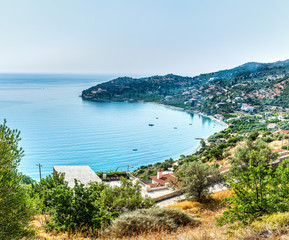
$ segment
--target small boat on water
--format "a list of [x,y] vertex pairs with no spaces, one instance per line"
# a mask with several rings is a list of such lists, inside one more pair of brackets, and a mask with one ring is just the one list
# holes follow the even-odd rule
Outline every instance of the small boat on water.
[[150,126],[151,126],[151,127],[155,125],[151,123],[147,125]]
[[156,119],[159,119],[157,116]]
[[174,129],[177,129],[177,127],[174,127]]
[[132,149],[132,151],[138,151],[138,149]]
[[189,123],[189,125],[192,125],[192,123]]

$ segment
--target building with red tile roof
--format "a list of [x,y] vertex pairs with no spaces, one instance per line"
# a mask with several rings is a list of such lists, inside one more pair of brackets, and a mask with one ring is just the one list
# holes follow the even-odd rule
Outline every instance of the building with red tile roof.
[[158,169],[157,174],[157,176],[153,176],[149,177],[152,179],[152,184],[158,184],[158,186],[164,186],[168,185],[171,181],[175,179],[175,175],[173,173],[169,173],[163,174],[162,169]]
[[289,135],[289,131],[287,130],[279,130],[277,131],[276,131],[272,134],[279,134],[277,133],[282,134]]

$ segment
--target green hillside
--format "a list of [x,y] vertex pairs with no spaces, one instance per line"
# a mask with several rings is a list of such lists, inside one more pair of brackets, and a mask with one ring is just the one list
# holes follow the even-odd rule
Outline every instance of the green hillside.
[[203,74],[193,77],[184,77],[171,74],[163,76],[155,76],[136,79],[138,78],[123,77],[115,79],[105,83],[102,83],[83,91],[82,96],[83,99],[97,101],[152,101],[199,111],[209,114],[224,113],[228,113],[240,110],[242,104],[253,105],[257,111],[262,110],[268,106],[278,106],[285,107],[289,106],[288,90],[289,66],[289,60],[270,63],[262,63],[250,62],[234,68],[211,73]]

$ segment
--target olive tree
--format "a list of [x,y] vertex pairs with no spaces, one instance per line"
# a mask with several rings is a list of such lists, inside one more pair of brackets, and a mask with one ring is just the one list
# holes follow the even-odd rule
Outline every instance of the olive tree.
[[221,180],[221,176],[220,173],[216,167],[207,164],[200,161],[196,161],[192,162],[184,163],[180,168],[177,174],[179,176],[180,182],[186,194],[187,198],[194,198],[196,201],[201,202],[203,201],[205,196],[209,193],[208,187],[217,182]]

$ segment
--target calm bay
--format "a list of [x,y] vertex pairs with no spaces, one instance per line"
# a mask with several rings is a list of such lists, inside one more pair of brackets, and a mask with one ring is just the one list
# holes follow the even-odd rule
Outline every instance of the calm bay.
[[102,82],[112,80],[115,76],[88,75],[0,74],[0,120],[6,119],[8,127],[20,130],[22,139],[20,144],[25,151],[25,156],[20,163],[20,171],[38,180],[39,176],[37,164],[41,163],[43,176],[51,173],[53,165],[88,165],[95,171],[104,171],[120,169],[126,170],[128,166],[133,166],[133,170],[142,165],[152,164],[172,157],[176,159],[182,154],[189,154],[199,146],[199,141],[194,138],[205,138],[225,128],[224,125],[202,116],[172,109],[159,105],[148,103],[131,103],[119,102],[103,103],[83,101],[79,96],[82,90]]

